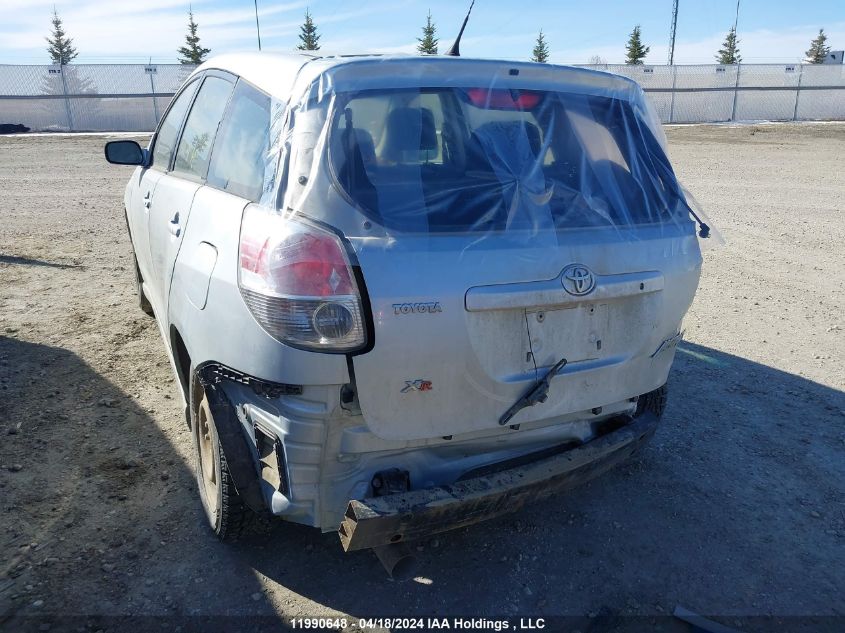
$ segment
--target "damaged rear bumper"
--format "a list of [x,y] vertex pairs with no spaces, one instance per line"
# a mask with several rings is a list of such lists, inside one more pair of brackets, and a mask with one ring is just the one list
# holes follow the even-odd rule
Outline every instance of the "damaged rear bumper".
[[462,527],[518,510],[528,503],[577,486],[607,471],[626,459],[651,437],[660,420],[652,413],[647,411],[633,419],[629,424],[580,446],[528,464],[494,473],[460,481],[455,484],[350,501],[339,529],[340,540],[345,551],[364,549],[411,540]]

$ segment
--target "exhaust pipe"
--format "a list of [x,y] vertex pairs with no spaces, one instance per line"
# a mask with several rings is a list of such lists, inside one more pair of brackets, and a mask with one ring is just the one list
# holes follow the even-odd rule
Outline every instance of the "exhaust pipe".
[[417,565],[417,559],[403,541],[402,543],[394,543],[373,548],[375,554],[391,578],[398,581],[405,581],[415,577]]

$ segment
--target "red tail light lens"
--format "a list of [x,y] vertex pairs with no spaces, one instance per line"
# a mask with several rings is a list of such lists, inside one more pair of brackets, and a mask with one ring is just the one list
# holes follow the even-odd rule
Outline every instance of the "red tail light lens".
[[501,89],[471,88],[466,90],[466,97],[472,105],[480,108],[496,110],[533,110],[541,102],[542,94],[538,92],[519,90]]
[[246,304],[265,330],[280,341],[297,346],[326,351],[349,351],[363,347],[366,341],[360,294],[344,246],[336,235],[309,223],[285,218],[281,214],[251,205],[245,210],[241,228],[239,285]]
[[271,244],[271,237],[259,236],[257,240],[253,240],[254,236],[242,234],[241,245],[241,268],[260,276],[273,292],[284,295],[327,296],[350,294],[355,292],[348,264],[335,236],[304,232],[291,234],[283,242]]

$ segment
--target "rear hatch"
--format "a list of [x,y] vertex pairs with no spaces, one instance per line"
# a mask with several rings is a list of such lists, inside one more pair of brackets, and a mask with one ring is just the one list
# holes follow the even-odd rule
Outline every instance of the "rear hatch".
[[701,257],[685,202],[656,134],[629,101],[601,95],[524,89],[478,88],[470,85],[339,92],[327,121],[328,155],[335,188],[344,194],[328,219],[350,238],[366,284],[373,316],[372,349],[352,358],[360,405],[369,428],[381,438],[401,440],[441,437],[499,428],[500,416],[562,357],[568,362],[553,381],[548,402],[519,412],[510,424],[520,424],[609,405],[657,387],[666,380],[673,353],[668,348],[655,354],[662,342],[676,335],[696,288]]
[[[627,245],[624,254],[610,255],[593,245],[546,248],[504,248],[480,252],[462,247],[462,239],[441,237],[442,249],[432,254],[430,241],[408,239],[403,249],[360,248],[359,257],[372,304],[375,340],[372,350],[353,359],[361,411],[372,431],[385,439],[416,439],[445,436],[497,428],[501,415],[562,357],[568,362],[553,381],[548,402],[521,411],[508,424],[519,424],[605,406],[648,391],[665,382],[672,353],[653,353],[678,330],[680,321],[690,304],[699,273],[694,256],[666,258],[666,252],[678,252],[695,237],[665,237]],[[596,280],[591,291],[581,296],[569,294],[565,275],[574,260]]]

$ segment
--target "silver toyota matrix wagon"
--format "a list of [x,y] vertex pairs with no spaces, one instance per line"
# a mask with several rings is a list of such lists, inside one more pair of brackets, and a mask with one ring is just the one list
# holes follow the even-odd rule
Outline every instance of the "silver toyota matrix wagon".
[[256,55],[221,56],[198,67],[177,92],[146,150],[128,139],[107,143],[105,154],[111,163],[137,165],[123,198],[135,257],[140,307],[156,318],[178,380],[195,442],[197,487],[210,524],[220,539],[235,538],[263,515],[337,531],[345,551],[372,547],[390,570],[404,559],[405,542],[500,515],[599,475],[630,455],[652,435],[666,404],[666,383],[683,321],[697,287],[702,261],[698,239],[709,232],[675,178],[658,118],[635,82],[612,74],[556,65],[448,57]]

